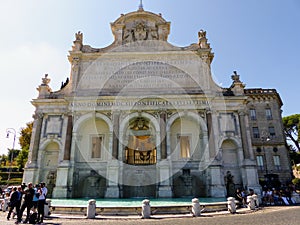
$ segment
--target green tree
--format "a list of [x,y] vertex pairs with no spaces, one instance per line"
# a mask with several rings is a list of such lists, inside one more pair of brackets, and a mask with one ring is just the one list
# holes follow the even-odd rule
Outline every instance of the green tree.
[[19,141],[21,148],[22,149],[26,148],[29,149],[29,148],[31,137],[33,125],[33,122],[29,122],[27,123],[25,128],[21,128],[20,134]]
[[5,166],[8,159],[7,155],[3,154],[1,156],[1,162],[0,167],[3,166]]
[[28,157],[29,149],[23,148],[25,149],[22,149],[18,155],[18,158],[17,156],[16,161],[19,171],[23,170],[28,159]]
[[21,129],[20,133],[19,142],[20,142],[21,150],[18,155],[16,159],[17,165],[20,171],[21,170],[25,167],[25,165],[28,159],[29,148],[30,144],[31,136],[32,132],[33,122],[28,122],[26,125],[26,127]]
[[286,137],[286,139],[289,145],[292,145],[291,149],[297,152],[300,152],[300,146],[299,142],[300,140],[299,136],[300,136],[299,132],[300,124],[300,114],[294,114],[289,116],[283,117],[283,119],[284,133]]
[[20,150],[16,149],[8,149],[7,160],[7,162],[11,163],[11,162],[13,163],[15,159],[16,158],[17,158],[20,152]]

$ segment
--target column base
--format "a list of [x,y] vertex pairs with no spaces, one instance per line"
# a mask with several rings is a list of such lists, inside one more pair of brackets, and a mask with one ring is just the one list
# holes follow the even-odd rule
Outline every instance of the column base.
[[158,197],[165,198],[172,198],[173,194],[170,186],[161,186],[160,188],[159,186]]
[[23,176],[23,181],[21,182],[27,183],[31,182],[33,183],[37,183],[36,179],[38,176],[38,174],[37,174],[39,170],[37,169],[39,168],[34,167],[32,168],[25,168]]
[[105,198],[119,198],[119,188],[116,186],[109,186],[111,187],[107,187],[107,189],[105,193]]
[[68,196],[68,188],[66,187],[59,187],[57,186],[53,189],[52,198],[67,198]]
[[221,198],[225,198],[226,196],[225,191],[225,187],[221,185],[211,185],[210,188],[210,193],[211,197]]

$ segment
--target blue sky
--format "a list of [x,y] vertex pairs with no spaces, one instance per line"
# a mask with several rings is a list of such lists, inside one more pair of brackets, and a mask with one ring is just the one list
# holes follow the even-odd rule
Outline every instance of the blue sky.
[[[206,30],[208,39],[215,54],[212,69],[214,80],[223,87],[230,87],[232,71],[237,70],[247,88],[275,88],[279,92],[284,103],[283,110],[283,116],[300,113],[299,95],[300,67],[300,0],[185,0],[143,0],[144,9],[156,13],[161,13],[166,20],[171,22],[171,31],[168,42],[178,46],[186,46],[197,42],[197,34],[200,29]],[[112,43],[113,37],[110,28],[110,23],[116,20],[121,14],[137,10],[140,0],[74,0],[11,0],[1,1],[0,6],[1,45],[0,58],[0,93],[1,105],[0,128],[0,154],[7,154],[7,148],[12,148],[13,142],[13,135],[6,139],[6,128],[14,128],[18,139],[21,127],[25,127],[27,122],[31,121],[34,109],[30,101],[38,96],[36,89],[41,82],[41,78],[47,73],[51,79],[50,85],[53,91],[58,90],[62,82],[69,76],[70,68],[67,56],[77,31],[82,31],[84,36],[84,43],[96,47],[104,47]],[[17,139],[15,148],[19,148]]]

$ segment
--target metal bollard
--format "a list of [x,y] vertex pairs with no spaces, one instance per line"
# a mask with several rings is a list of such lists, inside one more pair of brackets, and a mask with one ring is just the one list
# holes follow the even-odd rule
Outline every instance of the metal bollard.
[[236,206],[235,199],[234,197],[230,197],[228,198],[227,199],[228,211],[233,214],[234,213],[236,213]]
[[201,216],[201,211],[200,206],[199,199],[195,198],[193,199],[192,200],[192,210],[193,216],[197,217]]
[[96,214],[96,200],[92,199],[88,201],[87,212],[87,218],[90,219],[94,219]]
[[151,215],[151,211],[150,200],[146,199],[142,201],[142,218],[145,219],[149,219]]
[[248,207],[250,210],[254,210],[255,208],[255,203],[252,196],[247,196],[247,203]]
[[44,216],[47,217],[51,214],[50,211],[51,204],[51,200],[50,199],[46,199],[46,204],[44,206]]

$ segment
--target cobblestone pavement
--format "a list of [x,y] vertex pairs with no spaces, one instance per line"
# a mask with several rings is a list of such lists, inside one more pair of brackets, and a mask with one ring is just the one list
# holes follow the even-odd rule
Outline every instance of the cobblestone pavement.
[[[165,217],[152,219],[129,218],[125,217],[124,218],[96,219],[85,219],[81,217],[57,218],[47,218],[44,224],[51,225],[94,225],[98,224],[103,225],[111,225],[115,224],[120,225],[132,225],[136,224],[149,225],[197,225],[201,224],[210,225],[237,225],[241,224],[246,225],[259,225],[263,224],[282,225],[300,225],[300,206],[287,206],[285,207],[269,207],[263,208],[257,211],[249,212],[251,211],[245,211],[235,214],[227,214],[207,213],[200,217],[195,218],[189,217],[181,217],[173,218],[169,216],[171,215]],[[6,221],[7,212],[0,212],[0,225],[7,225],[14,224],[15,220]]]

